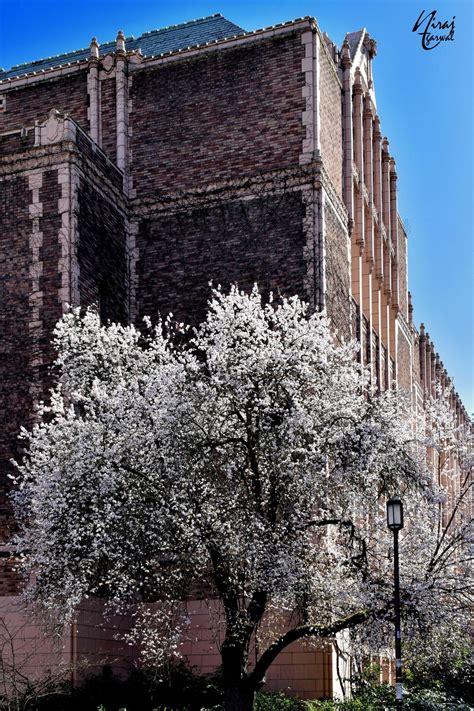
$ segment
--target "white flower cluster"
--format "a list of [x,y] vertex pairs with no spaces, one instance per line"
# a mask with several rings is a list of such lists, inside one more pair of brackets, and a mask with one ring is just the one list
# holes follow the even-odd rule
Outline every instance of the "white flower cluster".
[[[35,577],[32,595],[48,610],[70,620],[80,600],[89,595],[103,596],[114,610],[132,605],[143,608],[142,624],[132,636],[133,643],[140,637],[153,658],[177,646],[177,609],[199,584],[221,600],[225,613],[227,647],[239,647],[244,657],[262,621],[279,618],[274,611],[295,613],[303,635],[357,625],[359,638],[386,644],[387,625],[391,615],[392,586],[391,535],[385,525],[385,499],[398,492],[404,497],[406,525],[401,535],[403,606],[409,627],[458,610],[464,593],[459,590],[459,555],[455,566],[444,548],[449,542],[439,527],[438,484],[427,480],[425,430],[420,440],[403,399],[395,391],[380,395],[370,392],[366,376],[356,362],[354,344],[336,346],[326,316],[310,313],[297,297],[264,304],[256,287],[249,296],[232,287],[228,295],[215,289],[205,323],[177,340],[166,324],[146,325],[143,334],[132,326],[102,325],[96,313],[73,310],[58,323],[55,334],[60,377],[48,407],[42,407],[40,422],[27,434],[27,456],[19,468],[15,502],[24,529],[17,543]],[[145,611],[149,602],[158,602],[153,613]],[[430,409],[430,423],[438,421]]]

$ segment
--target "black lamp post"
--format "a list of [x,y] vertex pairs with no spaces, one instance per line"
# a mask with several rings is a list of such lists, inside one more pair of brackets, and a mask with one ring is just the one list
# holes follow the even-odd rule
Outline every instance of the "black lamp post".
[[403,692],[402,685],[401,633],[400,624],[400,602],[399,569],[398,533],[403,527],[403,507],[402,502],[399,497],[394,497],[387,501],[387,522],[388,528],[392,530],[394,535],[394,597],[395,619],[395,645],[396,667],[396,707],[397,711],[402,710],[402,696]]

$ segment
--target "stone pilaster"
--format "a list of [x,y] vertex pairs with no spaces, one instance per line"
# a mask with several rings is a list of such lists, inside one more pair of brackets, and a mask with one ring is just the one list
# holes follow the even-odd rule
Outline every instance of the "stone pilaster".
[[348,212],[349,220],[354,220],[354,194],[352,170],[353,154],[354,150],[353,143],[352,81],[351,78],[351,68],[352,64],[350,56],[349,43],[344,39],[341,52],[341,58],[343,70],[343,129],[344,151],[344,198],[346,206]]
[[386,238],[384,246],[384,288],[385,292],[390,299],[391,295],[391,258],[390,207],[390,164],[389,143],[387,138],[384,138],[382,145],[382,221],[385,232]]
[[61,190],[58,206],[58,212],[61,217],[61,225],[58,235],[60,247],[60,255],[58,269],[60,278],[59,299],[64,313],[68,305],[75,306],[80,305],[79,282],[79,268],[77,252],[78,222],[77,212],[74,208],[77,203],[77,193],[79,178],[77,170],[73,164],[68,163],[58,167],[58,180]]
[[440,358],[439,353],[436,352],[434,360],[434,380],[435,386],[439,384],[441,380],[441,362]]
[[398,256],[399,252],[398,245],[398,215],[397,192],[397,177],[395,160],[391,157],[390,162],[390,230],[391,246],[393,251],[392,266],[392,306],[398,309],[399,305],[399,290],[398,267]]
[[32,371],[32,376],[30,384],[30,392],[33,402],[37,403],[42,396],[41,370],[43,363],[42,347],[43,325],[41,314],[43,302],[43,293],[41,289],[41,278],[43,274],[43,263],[41,254],[43,245],[43,234],[40,228],[40,220],[43,216],[43,206],[40,200],[40,190],[43,185],[43,171],[35,170],[28,175],[28,185],[31,192],[31,201],[29,207],[29,215],[31,222],[31,230],[29,238],[30,256],[30,266],[29,270],[30,286],[29,306],[30,310],[29,331],[31,346],[31,358],[30,363]]
[[99,109],[100,103],[99,94],[100,90],[99,73],[99,46],[95,37],[91,40],[90,50],[89,65],[87,82],[89,99],[88,115],[89,119],[89,130],[92,140],[99,145],[99,130],[100,122]]
[[127,223],[127,241],[128,263],[128,318],[130,323],[135,323],[139,312],[138,293],[138,272],[137,268],[139,255],[139,251],[137,243],[137,237],[139,229],[139,224],[135,221]]
[[316,32],[308,31],[301,34],[301,41],[304,47],[305,53],[304,57],[301,61],[301,68],[304,75],[304,85],[302,89],[302,96],[304,100],[304,110],[302,116],[302,122],[305,129],[305,134],[299,161],[302,165],[310,162],[320,155],[320,100],[319,77],[319,37]]
[[127,174],[128,119],[128,98],[127,59],[125,49],[125,40],[123,32],[119,31],[117,38],[116,63],[116,165]]
[[384,247],[382,225],[382,159],[381,144],[382,136],[380,128],[380,119],[375,115],[373,130],[373,150],[374,172],[374,182],[373,186],[374,194],[374,203],[377,216],[377,232],[375,250],[376,276],[383,282],[384,264]]
[[358,172],[360,182],[364,181],[363,145],[363,90],[360,70],[356,69],[355,78],[353,88],[353,100],[354,104],[353,108],[354,116],[354,154],[355,162]]
[[326,260],[325,237],[325,196],[324,189],[321,187],[317,193],[318,197],[316,201],[315,222],[315,259],[317,280],[316,285],[316,306],[319,310],[323,310],[326,305]]
[[420,378],[422,387],[425,392],[427,388],[427,367],[426,369],[427,361],[427,347],[425,329],[423,322],[420,326],[419,347],[420,369]]
[[373,144],[373,137],[372,133],[373,125],[373,118],[372,103],[369,95],[366,95],[364,101],[363,123],[364,129],[363,133],[364,139],[364,183],[368,193],[368,202],[367,217],[365,221],[365,242],[367,250],[367,257],[373,264],[375,260],[374,229],[373,209],[374,195]]
[[364,245],[364,212],[363,195],[364,175],[363,152],[363,118],[362,103],[363,91],[360,70],[356,70],[353,88],[354,146],[354,160],[358,178],[358,187],[355,193],[354,235],[357,244]]
[[426,336],[426,390],[427,394],[431,395],[433,394],[434,376],[434,352],[433,345],[430,339],[430,335],[427,331]]

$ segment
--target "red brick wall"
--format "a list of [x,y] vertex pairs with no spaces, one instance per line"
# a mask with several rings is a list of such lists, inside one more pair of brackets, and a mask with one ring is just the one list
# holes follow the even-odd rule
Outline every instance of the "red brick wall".
[[123,187],[123,173],[117,168],[113,162],[106,157],[102,151],[98,150],[90,137],[79,131],[76,131],[76,145],[81,152],[103,175],[113,186],[122,191]]
[[103,318],[123,322],[127,319],[127,272],[125,231],[124,218],[112,202],[106,199],[102,193],[87,178],[81,177],[78,194],[78,216],[79,244],[78,249],[80,302],[83,307],[100,303],[100,308]]
[[[116,160],[116,85],[115,78],[102,80],[100,84],[101,98],[101,110],[102,132],[102,139],[101,146],[103,150],[112,160]],[[148,100],[154,101],[153,97],[148,97]]]
[[28,209],[31,194],[28,188],[27,178],[18,174],[10,179],[0,181],[0,287],[1,291],[0,330],[0,502],[0,543],[4,543],[9,536],[11,522],[11,509],[4,495],[10,484],[6,474],[12,470],[8,460],[20,452],[17,436],[21,425],[26,423],[31,405],[29,390],[29,330],[28,326],[30,281],[29,276],[29,246],[30,222]]
[[46,396],[53,383],[51,377],[51,364],[56,356],[51,344],[52,332],[56,323],[63,313],[59,298],[59,291],[61,284],[61,276],[59,272],[59,261],[61,250],[58,237],[58,233],[61,226],[61,217],[58,213],[58,201],[60,197],[60,189],[57,169],[43,173],[43,184],[39,194],[40,200],[43,206],[43,215],[40,219],[39,228],[43,235],[40,258],[43,262],[43,268],[40,280],[40,289],[43,295],[40,316],[42,320],[42,338],[40,344],[41,351],[43,355],[43,363],[41,375],[44,395]]
[[336,69],[332,61],[323,50],[323,46],[320,42],[319,58],[320,72],[320,115],[321,125],[320,132],[322,160],[337,194],[342,198],[343,170],[342,112],[342,97],[340,84],[337,77]]
[[[42,294],[39,316],[43,330],[37,330],[39,341],[33,341],[30,326],[32,315],[30,296],[33,292],[30,271],[32,260],[30,241],[32,225],[29,215],[29,205],[32,199],[27,177],[19,175],[0,182],[0,241],[5,243],[0,245],[0,283],[2,287],[0,319],[1,344],[0,349],[0,447],[0,544],[8,541],[14,529],[14,522],[7,494],[10,488],[7,475],[11,470],[10,458],[21,458],[21,444],[18,439],[20,427],[31,425],[32,409],[32,394],[30,390],[32,382],[39,377],[45,393],[50,383],[49,369],[53,356],[50,343],[52,329],[60,313],[58,298],[58,231],[60,224],[58,213],[59,190],[56,169],[43,173],[43,184],[39,191],[39,200],[43,207],[43,217],[39,217],[39,228],[43,237],[38,258],[44,263],[39,281],[39,290]],[[11,559],[0,558],[0,595],[14,594],[19,588],[19,579]],[[35,375],[30,362],[40,352],[44,361]]]
[[154,196],[158,190],[177,190],[238,175],[243,176],[270,169],[297,165],[304,135],[302,124],[303,101],[301,91],[304,81],[301,66],[303,50],[299,33],[222,52],[217,52],[185,62],[165,64],[154,70],[146,70],[133,75],[132,104],[132,171],[135,187],[141,196]]
[[140,315],[156,316],[158,311],[165,316],[171,311],[180,320],[198,323],[203,317],[210,290],[209,281],[226,286],[237,281],[243,289],[251,289],[256,281],[263,290],[279,290],[285,294],[304,294],[305,263],[303,257],[304,236],[302,226],[305,209],[299,192],[290,192],[278,197],[257,197],[253,200],[232,202],[212,207],[179,212],[142,221],[138,238],[139,262]]
[[44,81],[24,86],[16,90],[7,91],[6,106],[6,111],[0,114],[0,133],[26,126],[33,126],[35,121],[44,119],[52,108],[69,113],[84,130],[88,130],[87,109],[88,102],[87,87],[87,71],[81,71],[61,78],[49,81]]
[[34,143],[34,129],[31,129],[25,137],[21,137],[20,133],[16,133],[12,135],[2,136],[0,134],[0,156],[4,156],[13,152],[19,152],[29,149]]

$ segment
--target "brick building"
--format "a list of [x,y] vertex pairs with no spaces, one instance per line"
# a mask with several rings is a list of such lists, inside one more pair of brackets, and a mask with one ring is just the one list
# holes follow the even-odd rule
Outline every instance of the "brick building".
[[[412,393],[416,408],[438,380],[450,382],[428,334],[414,327],[407,281],[407,237],[397,209],[397,172],[387,139],[382,136],[372,75],[376,44],[365,29],[347,34],[340,49],[307,17],[249,33],[217,15],[128,38],[119,31],[116,41],[101,45],[93,38],[90,48],[0,71],[0,287],[0,398],[1,553],[0,595],[12,602],[19,589],[7,544],[13,524],[6,496],[10,458],[20,454],[17,436],[21,425],[30,422],[36,401],[45,395],[51,382],[51,331],[67,304],[98,304],[104,319],[137,322],[145,315],[173,312],[179,320],[195,322],[203,317],[210,281],[250,288],[256,280],[262,288],[300,295],[316,309],[327,308],[338,336],[358,338],[362,363],[370,365],[373,380],[383,390],[393,382]],[[307,696],[329,695],[334,686],[330,655],[298,648],[281,655],[270,676],[276,686],[288,686]],[[70,657],[92,648],[86,620],[73,631]],[[206,671],[214,663],[202,643],[189,651],[190,660]],[[458,395],[451,400],[460,422],[469,420]]]

